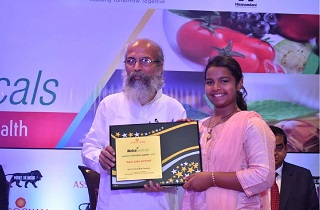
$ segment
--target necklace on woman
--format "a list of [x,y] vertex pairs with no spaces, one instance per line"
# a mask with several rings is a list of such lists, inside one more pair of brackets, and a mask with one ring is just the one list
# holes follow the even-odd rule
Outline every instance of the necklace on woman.
[[209,127],[212,119],[212,115],[211,117],[208,125],[207,132],[207,141],[211,139],[212,136],[211,135],[213,128],[222,122],[223,122],[230,118],[233,114],[237,112],[237,111],[238,110],[234,111],[227,115],[223,117],[221,117],[221,119],[211,127]]

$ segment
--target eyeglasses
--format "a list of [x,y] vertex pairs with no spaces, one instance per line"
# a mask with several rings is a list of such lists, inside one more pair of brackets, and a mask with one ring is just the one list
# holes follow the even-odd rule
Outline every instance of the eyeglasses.
[[160,61],[158,60],[150,60],[152,59],[145,57],[141,57],[143,58],[139,58],[139,60],[138,60],[134,58],[128,58],[123,62],[126,64],[130,66],[135,66],[136,62],[138,61],[140,65],[146,67],[150,66],[154,63],[158,63]]
[[280,152],[286,147],[282,144],[278,144],[280,145],[276,145],[275,151],[278,152]]

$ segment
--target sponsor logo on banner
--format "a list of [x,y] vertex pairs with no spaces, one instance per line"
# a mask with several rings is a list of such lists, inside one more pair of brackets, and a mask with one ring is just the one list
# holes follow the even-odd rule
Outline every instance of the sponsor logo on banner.
[[[73,188],[84,189],[82,188],[87,188],[87,185],[85,181],[75,181],[73,187]],[[78,209],[81,210],[90,210],[90,203],[80,203]]]
[[85,181],[75,181],[73,187],[74,188],[87,188],[87,185]]
[[83,203],[79,205],[79,210],[90,210],[90,203]]
[[[12,187],[15,185],[20,188],[21,187],[23,187],[23,186],[19,184],[21,184],[21,182],[25,182],[24,183],[24,188],[28,188],[28,184],[31,183],[35,189],[36,188],[37,188],[36,182],[40,181],[43,176],[39,170],[33,170],[33,171],[25,173],[20,173],[6,174],[6,176],[8,176],[12,175],[10,181],[10,187]],[[14,183],[16,184],[13,184]]]
[[26,200],[24,198],[20,197],[15,201],[15,203],[16,207],[21,208],[25,207],[26,205]]
[[235,7],[248,8],[257,8],[257,4],[258,3],[254,2],[254,0],[239,0],[235,2]]
[[50,210],[47,208],[39,208],[29,207],[31,208],[25,207],[27,204],[27,202],[25,198],[21,197],[20,197],[16,199],[15,203],[15,207],[9,207],[8,210]]

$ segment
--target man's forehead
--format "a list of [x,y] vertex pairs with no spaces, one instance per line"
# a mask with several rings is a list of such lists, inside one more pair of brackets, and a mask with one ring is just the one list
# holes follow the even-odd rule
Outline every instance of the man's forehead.
[[283,144],[284,142],[283,136],[281,135],[277,135],[275,136],[276,138],[276,144],[278,145],[279,144]]
[[153,60],[156,56],[156,54],[153,50],[149,50],[143,49],[144,50],[137,49],[131,49],[127,51],[126,57],[133,57],[137,59],[143,57],[148,58],[152,58]]
[[139,40],[131,44],[131,47],[140,47],[140,46],[145,48],[149,48],[153,46],[153,44],[146,40]]
[[151,43],[144,40],[140,40],[133,43],[129,46],[127,50],[127,54],[130,53],[144,53],[152,55],[156,54],[156,47]]

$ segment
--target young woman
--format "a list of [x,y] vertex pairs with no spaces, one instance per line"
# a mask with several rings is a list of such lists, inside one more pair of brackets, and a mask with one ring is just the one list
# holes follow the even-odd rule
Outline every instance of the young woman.
[[185,177],[186,182],[183,187],[186,189],[183,197],[182,210],[209,210],[262,209],[267,209],[270,202],[266,201],[262,201],[260,193],[265,191],[272,186],[274,180],[275,168],[274,158],[275,138],[268,126],[263,120],[260,115],[252,111],[247,111],[247,106],[245,101],[245,97],[247,93],[243,85],[243,76],[241,68],[237,61],[231,57],[223,56],[218,56],[209,60],[205,70],[205,91],[208,98],[214,106],[213,115],[199,121],[200,141],[202,156],[203,172],[201,172]]

